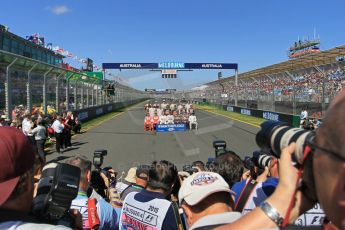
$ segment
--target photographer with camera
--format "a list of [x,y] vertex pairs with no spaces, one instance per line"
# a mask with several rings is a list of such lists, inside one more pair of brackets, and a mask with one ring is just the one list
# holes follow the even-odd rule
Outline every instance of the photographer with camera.
[[163,160],[158,162],[153,162],[149,170],[149,178],[147,188],[143,189],[139,192],[133,192],[128,194],[123,204],[120,223],[120,229],[163,229],[165,230],[178,229],[182,224],[179,214],[178,206],[166,199],[168,198],[172,192],[178,177],[178,173],[175,165],[174,165],[168,161]]
[[0,172],[0,229],[53,229],[57,230],[61,229],[71,229],[63,226],[48,224],[46,222],[38,220],[31,213],[31,207],[33,202],[34,180],[33,170],[34,166],[35,154],[31,144],[21,131],[11,127],[0,127],[0,162],[2,162],[2,166]]
[[[293,128],[279,125],[262,125],[262,129],[261,136],[257,134],[257,141],[265,146],[273,147],[274,152],[280,157],[279,171],[280,175],[280,181],[275,191],[262,205],[232,224],[224,227],[223,229],[243,229],[243,225],[247,229],[267,228],[278,227],[282,228],[295,221],[298,216],[299,216],[318,202],[325,211],[326,216],[323,227],[325,229],[345,229],[345,149],[344,139],[345,129],[343,118],[345,110],[345,89],[332,101],[321,126],[316,133],[308,131],[293,130]],[[284,145],[275,145],[283,140]]]
[[244,165],[248,170],[244,175],[242,181],[235,183],[232,187],[232,189],[235,193],[235,207],[236,211],[241,212],[245,214],[261,204],[263,201],[273,193],[278,183],[278,175],[277,168],[278,162],[276,158],[268,154],[261,151],[254,151],[252,157],[246,157],[244,161]]
[[136,167],[135,182],[136,183],[132,184],[122,191],[121,196],[121,200],[124,201],[127,195],[132,192],[139,192],[143,189],[147,187],[148,178],[149,170],[150,166],[146,165],[140,165]]
[[120,213],[120,209],[115,209],[90,187],[91,179],[91,174],[92,162],[85,157],[86,156],[77,155],[66,160],[66,163],[72,165],[76,166],[81,169],[80,177],[79,190],[77,198],[72,201],[71,208],[77,209],[82,214],[83,220],[83,229],[92,229],[96,228],[103,229],[114,229],[118,228],[118,221]]

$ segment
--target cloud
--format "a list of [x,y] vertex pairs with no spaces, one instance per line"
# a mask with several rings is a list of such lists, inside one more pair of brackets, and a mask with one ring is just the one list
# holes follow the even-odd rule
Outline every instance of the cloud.
[[64,14],[70,11],[70,10],[67,6],[63,5],[58,6],[50,7],[48,8],[53,14],[58,15]]

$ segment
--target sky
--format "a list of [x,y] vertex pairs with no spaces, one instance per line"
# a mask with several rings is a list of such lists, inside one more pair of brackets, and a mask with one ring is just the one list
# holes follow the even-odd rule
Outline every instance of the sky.
[[[93,59],[95,64],[99,66],[104,62],[155,63],[166,61],[175,61],[189,63],[238,63],[240,73],[274,64],[287,60],[287,51],[290,45],[299,38],[306,37],[313,37],[314,29],[320,37],[322,50],[345,44],[344,16],[345,0],[237,0],[123,0],[0,0],[0,24],[8,26],[11,32],[24,37],[36,33],[45,37],[45,41],[63,48],[80,57]],[[106,77],[113,80],[115,75],[134,87],[139,89],[150,88],[163,89],[167,88],[188,89],[217,79],[217,71],[208,70],[204,71],[180,72],[177,79],[162,79],[159,72],[137,71],[114,71]],[[223,76],[230,76],[234,74],[233,70],[223,71]],[[79,65],[70,59],[64,59],[75,66]]]

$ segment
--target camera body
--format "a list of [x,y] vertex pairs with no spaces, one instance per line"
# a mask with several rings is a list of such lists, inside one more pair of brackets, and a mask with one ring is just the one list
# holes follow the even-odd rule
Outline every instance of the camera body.
[[189,173],[191,176],[193,173],[197,173],[198,171],[198,169],[197,168],[192,166],[193,165],[186,164],[188,165],[184,165],[182,169],[183,171]]
[[294,154],[292,155],[292,159],[296,167],[303,166],[302,189],[304,193],[310,200],[317,201],[316,195],[313,175],[312,170],[312,161],[313,153],[309,154],[305,159],[304,153],[309,143],[313,142],[315,135],[314,131],[303,130],[305,129],[291,127],[283,123],[278,122],[274,121],[266,121],[261,124],[261,130],[257,133],[256,138],[256,142],[259,147],[266,152],[270,152],[279,158],[283,149],[293,142],[295,142],[296,146]]
[[94,152],[93,163],[94,167],[98,170],[100,170],[103,163],[104,157],[105,156],[107,155],[107,150],[102,149],[100,150],[95,150]]
[[72,200],[75,199],[78,193],[80,177],[80,170],[78,167],[63,163],[51,163],[46,165],[43,169],[42,173],[41,178],[38,184],[37,194],[33,202],[33,213],[38,217],[48,222],[53,224],[62,223],[67,226],[73,226],[73,219],[69,217],[69,211],[71,204]]
[[214,141],[213,142],[213,146],[215,149],[215,157],[217,157],[222,154],[227,152],[226,147],[226,142],[223,140],[216,140]]

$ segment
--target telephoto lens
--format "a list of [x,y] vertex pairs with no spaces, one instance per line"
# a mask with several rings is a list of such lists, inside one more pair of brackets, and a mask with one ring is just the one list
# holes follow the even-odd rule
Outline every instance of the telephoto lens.
[[280,122],[274,121],[266,121],[261,124],[261,130],[257,133],[256,138],[256,142],[259,147],[264,151],[270,152],[271,151],[276,157],[280,158],[281,152],[283,149],[287,147],[290,143],[295,142],[296,146],[295,152],[293,156],[293,160],[300,165],[303,161],[303,153],[308,141],[314,138],[315,134],[314,132],[305,130],[300,128],[296,128],[292,127]]
[[261,169],[265,169],[265,167],[269,167],[271,163],[272,158],[273,157],[265,154],[263,154],[259,156],[258,159],[258,167],[263,168]]

